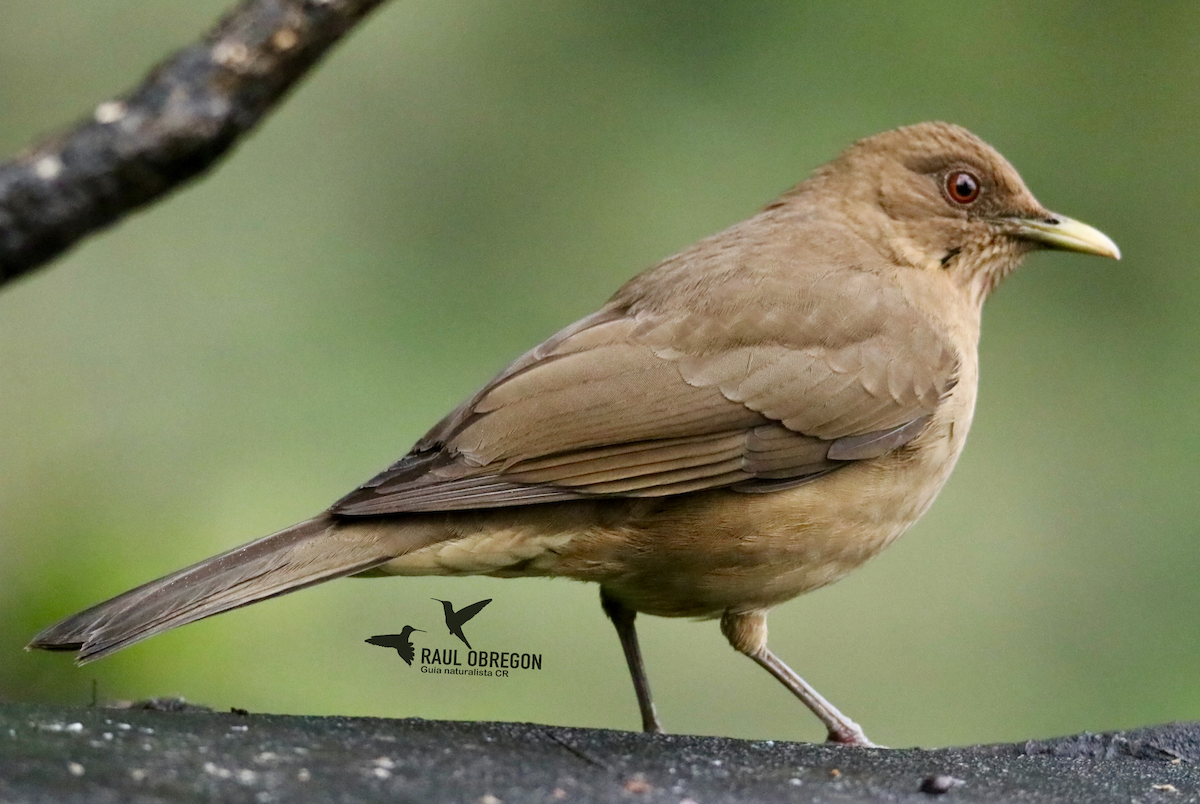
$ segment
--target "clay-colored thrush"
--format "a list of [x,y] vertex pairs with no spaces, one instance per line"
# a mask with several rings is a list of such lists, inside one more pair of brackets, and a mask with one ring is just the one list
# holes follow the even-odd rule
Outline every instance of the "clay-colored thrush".
[[1003,156],[961,127],[929,122],[863,139],[752,217],[697,243],[629,281],[605,305],[522,356],[429,431],[405,457],[315,518],[166,576],[64,620],[35,636],[30,647],[79,651],[79,662],[94,660],[177,625],[349,574],[555,576],[600,583],[602,607],[615,625],[632,675],[645,730],[659,731],[634,629],[635,613],[717,619],[733,647],[765,667],[820,718],[834,742],[870,745],[860,727],[832,706],[766,647],[769,608],[837,580],[896,540],[927,509],[950,473],[967,437],[975,402],[981,303],[1033,249],[1054,248],[1119,258],[1117,246],[1098,230],[1044,209]]

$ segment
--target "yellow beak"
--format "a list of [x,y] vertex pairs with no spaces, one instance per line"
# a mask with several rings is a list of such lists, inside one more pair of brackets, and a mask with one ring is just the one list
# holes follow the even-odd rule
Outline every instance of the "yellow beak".
[[1106,235],[1097,229],[1081,222],[1061,215],[1053,214],[1046,219],[1028,218],[1012,218],[1007,221],[1015,226],[1015,236],[1036,242],[1049,248],[1090,254],[1120,260],[1120,248]]

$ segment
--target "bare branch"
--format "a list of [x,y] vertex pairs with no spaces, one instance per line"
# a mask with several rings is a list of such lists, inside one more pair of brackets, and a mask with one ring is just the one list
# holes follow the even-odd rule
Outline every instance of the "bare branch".
[[126,95],[99,104],[91,117],[67,132],[50,137],[0,167],[0,284],[6,283],[61,254],[80,239],[161,196],[211,167],[246,133],[251,130],[327,50],[383,0],[245,0],[199,42],[180,51],[152,71],[141,84]]

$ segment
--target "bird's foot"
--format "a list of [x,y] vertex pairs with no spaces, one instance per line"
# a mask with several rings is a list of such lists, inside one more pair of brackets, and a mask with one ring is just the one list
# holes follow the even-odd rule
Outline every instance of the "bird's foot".
[[885,748],[885,746],[876,744],[869,740],[861,728],[854,724],[854,728],[840,728],[836,730],[831,729],[828,734],[826,742],[841,745],[871,748]]
[[645,701],[644,703],[639,695],[639,701],[643,722],[643,731],[646,733],[663,734],[664,730],[658,717],[655,705],[649,699],[649,691],[647,686],[645,693]]

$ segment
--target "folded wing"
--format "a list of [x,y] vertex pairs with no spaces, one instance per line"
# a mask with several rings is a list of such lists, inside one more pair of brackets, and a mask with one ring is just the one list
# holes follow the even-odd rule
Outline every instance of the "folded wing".
[[922,431],[942,397],[953,387],[959,358],[938,331],[886,282],[867,272],[829,272],[798,285],[794,276],[772,287],[773,277],[718,276],[728,287],[696,295],[706,303],[695,309],[685,303],[624,303],[620,294],[600,312],[573,325],[518,360],[427,434],[406,457],[337,503],[332,513],[345,516],[474,509],[615,496],[652,498],[726,486],[745,492],[767,491],[806,482],[853,461],[872,458],[903,446]]

